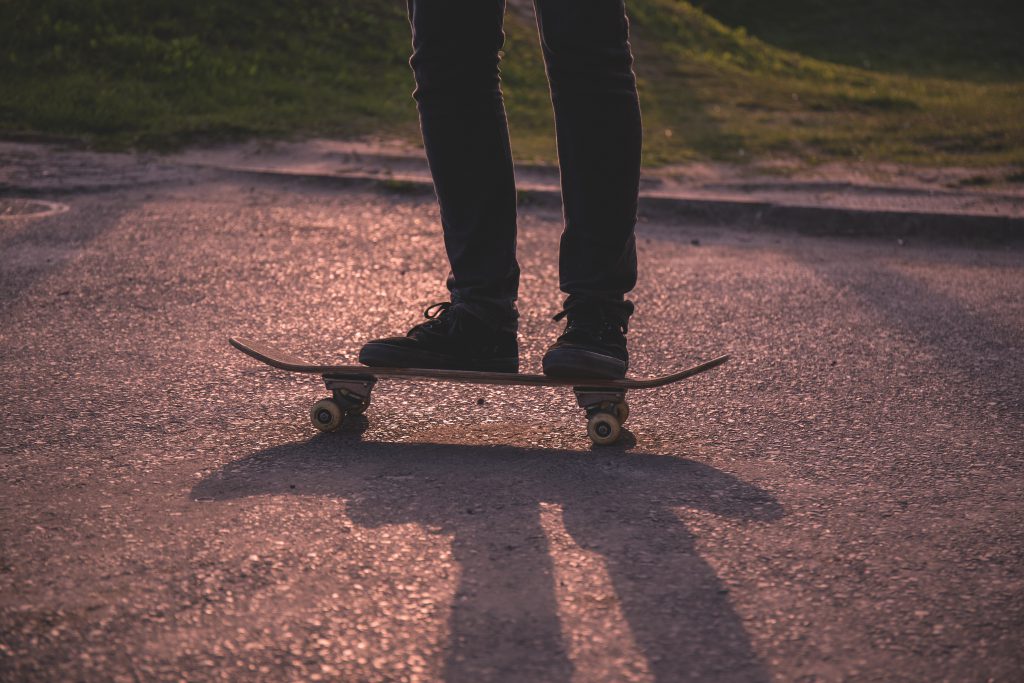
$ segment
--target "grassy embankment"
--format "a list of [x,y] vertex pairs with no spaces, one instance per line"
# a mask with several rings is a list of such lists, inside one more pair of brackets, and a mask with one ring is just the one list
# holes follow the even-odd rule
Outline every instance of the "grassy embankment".
[[[760,4],[737,0],[699,0],[704,9],[676,0],[634,0],[629,3],[646,126],[645,159],[650,165],[695,159],[745,160],[775,156],[809,161],[856,160],[979,166],[1024,164],[1024,52],[1018,34],[1024,13],[1014,0],[909,0],[900,4],[875,0],[786,0]],[[170,147],[187,142],[233,139],[255,135],[417,136],[408,65],[409,36],[402,3],[383,0],[344,3],[309,0],[302,2],[199,0],[121,2],[117,0],[0,0],[0,129],[6,133],[70,136],[100,147]],[[504,79],[515,150],[520,159],[553,159],[551,113],[533,24],[513,11],[508,17]]]

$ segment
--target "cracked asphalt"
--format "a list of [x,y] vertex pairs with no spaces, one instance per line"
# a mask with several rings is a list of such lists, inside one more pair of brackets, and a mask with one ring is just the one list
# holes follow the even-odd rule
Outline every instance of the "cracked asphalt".
[[[366,416],[327,436],[309,426],[307,408],[325,393],[317,379],[274,371],[229,348],[227,336],[246,335],[318,360],[351,360],[365,338],[408,329],[426,305],[444,299],[445,264],[432,196],[246,178],[208,171],[166,172],[148,181],[34,193],[65,208],[34,219],[24,203],[0,221],[0,677],[10,681],[289,680],[410,681],[1016,681],[1024,678],[1024,593],[1022,509],[1024,258],[1022,251],[830,238],[646,220],[638,227],[641,270],[630,340],[637,375],[661,373],[727,352],[731,363],[680,384],[631,394],[630,430],[620,446],[592,449],[571,391],[382,381]],[[536,371],[544,348],[556,334],[558,212],[523,205],[520,226],[523,369]],[[106,178],[94,159],[66,172]]]

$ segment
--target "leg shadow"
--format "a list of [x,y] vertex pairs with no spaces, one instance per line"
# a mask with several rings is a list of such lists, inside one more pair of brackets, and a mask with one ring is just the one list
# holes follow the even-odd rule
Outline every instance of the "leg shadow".
[[818,275],[836,289],[851,293],[864,308],[878,314],[890,329],[906,335],[918,344],[935,353],[937,371],[949,374],[950,387],[965,394],[964,403],[989,404],[1008,417],[1018,420],[1024,412],[1024,394],[1020,390],[1022,379],[1019,365],[1006,360],[1019,357],[1022,348],[1018,330],[1008,322],[994,320],[973,310],[953,297],[894,267],[878,266],[869,270],[838,267],[807,261]]
[[774,519],[782,514],[778,503],[766,492],[706,465],[680,458],[610,449],[597,453],[487,446],[370,443],[352,434],[334,434],[267,449],[230,464],[196,484],[192,498],[212,500],[283,494],[343,498],[350,521],[365,528],[414,523],[442,530],[453,537],[453,555],[462,570],[452,609],[443,677],[448,681],[505,680],[569,681],[573,673],[559,619],[550,548],[538,514],[542,502],[558,502],[565,511],[567,529],[580,542],[600,549],[606,558],[620,605],[658,681],[741,673],[742,680],[768,680],[740,620],[731,607],[713,570],[695,553],[693,538],[670,508],[687,505],[742,519]]
[[692,535],[670,508],[644,504],[636,497],[620,498],[615,515],[604,514],[583,501],[584,505],[567,505],[564,509],[565,528],[580,546],[594,550],[603,557],[623,613],[638,647],[647,658],[649,670],[657,681],[769,681],[770,675],[754,652],[742,623],[730,604],[727,590],[714,571],[697,553]]

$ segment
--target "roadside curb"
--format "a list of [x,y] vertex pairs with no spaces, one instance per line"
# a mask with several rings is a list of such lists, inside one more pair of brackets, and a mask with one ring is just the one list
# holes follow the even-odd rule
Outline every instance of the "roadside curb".
[[[786,204],[762,201],[748,201],[667,195],[640,191],[639,214],[642,219],[665,220],[682,219],[714,225],[738,225],[745,228],[778,230],[820,236],[884,238],[889,239],[912,238],[967,245],[1007,245],[1024,243],[1024,218],[989,215],[880,210]],[[385,177],[362,173],[317,174],[258,169],[219,168],[224,172],[252,179],[278,179],[329,187],[367,186],[389,192],[405,194],[433,194],[433,183],[422,178],[397,176]],[[518,189],[519,204],[556,208],[561,206],[560,192],[556,189],[528,186]]]
[[879,210],[795,205],[767,202],[749,202],[676,197],[641,196],[640,207],[641,216],[667,214],[715,223],[738,223],[746,225],[793,231],[803,234],[823,236],[892,238],[920,238],[934,241],[969,244],[1001,244],[1024,243],[1024,219],[1000,216]]
[[[638,215],[646,220],[686,221],[715,226],[731,226],[754,230],[769,230],[810,235],[854,238],[913,239],[966,246],[1024,245],[1024,217],[977,214],[887,210],[793,204],[768,201],[662,194],[641,189]],[[420,176],[387,175],[354,172],[322,173],[200,164],[183,164],[178,167],[203,174],[189,177],[188,182],[228,176],[253,181],[287,182],[324,188],[365,187],[391,193],[432,195],[433,182]],[[0,183],[0,197],[43,198],[76,194],[96,194],[183,181],[179,178],[168,177],[144,182],[72,184],[46,187]],[[562,205],[558,188],[522,182],[517,192],[520,206],[541,206],[556,209]]]

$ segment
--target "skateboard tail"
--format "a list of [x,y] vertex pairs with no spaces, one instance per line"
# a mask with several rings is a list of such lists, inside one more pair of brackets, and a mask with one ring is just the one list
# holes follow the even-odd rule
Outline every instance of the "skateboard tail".
[[311,368],[320,367],[305,360],[270,345],[253,341],[243,338],[232,338],[228,340],[231,346],[251,357],[273,367],[288,371],[315,374],[319,371]]

